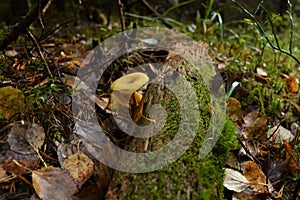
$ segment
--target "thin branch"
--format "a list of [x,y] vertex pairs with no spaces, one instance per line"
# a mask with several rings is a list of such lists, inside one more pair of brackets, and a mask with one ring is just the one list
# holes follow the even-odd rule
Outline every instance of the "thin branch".
[[42,10],[41,13],[43,15],[45,15],[46,11],[47,11],[53,1],[54,0],[49,0]]
[[75,22],[75,19],[70,19],[68,20],[64,22],[63,22],[52,29],[51,29],[45,33],[44,33],[39,37],[37,41],[39,42],[49,39],[50,36],[54,36],[53,37],[61,31],[67,28],[70,24],[70,23]]
[[36,47],[40,56],[42,59],[45,65],[49,75],[53,78],[53,76],[50,69],[49,68],[49,67],[46,60],[45,59],[41,50],[41,48],[34,36],[29,30],[28,28],[27,30],[27,34],[31,40],[32,40]]
[[125,19],[124,14],[124,6],[122,2],[120,1],[122,0],[118,0],[119,15],[120,17],[121,28],[123,32],[126,31]]
[[47,4],[48,0],[40,0],[40,2],[30,11],[28,13],[25,17],[13,26],[11,30],[0,42],[0,50],[4,50],[10,43],[17,40],[20,34],[21,34],[27,31],[26,30],[34,20],[35,20],[39,13],[39,4],[43,7]]
[[272,32],[273,35],[276,43],[277,48],[281,49],[278,38],[276,32],[275,27],[273,23],[272,16],[271,14],[265,7],[261,6],[263,8],[264,12],[266,12],[268,19],[269,22],[271,26]]
[[[44,25],[41,14],[42,9],[41,5],[42,6],[39,2],[39,7],[38,18],[42,28],[43,31],[45,27],[44,26]],[[48,2],[46,5],[47,7]],[[50,1],[52,0],[48,0]]]
[[261,164],[262,164],[256,157],[251,154],[251,153],[245,145],[239,135],[237,138],[240,144],[245,151],[247,155],[248,153],[248,156],[252,158],[252,159],[256,161],[256,163]]

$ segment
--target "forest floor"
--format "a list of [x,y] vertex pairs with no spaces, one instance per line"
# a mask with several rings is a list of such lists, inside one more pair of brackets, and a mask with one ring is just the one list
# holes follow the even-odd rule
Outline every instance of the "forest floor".
[[[67,199],[75,197],[81,199],[92,199],[96,196],[104,198],[104,191],[114,192],[109,186],[114,174],[112,170],[91,157],[82,146],[82,141],[75,133],[72,104],[77,72],[84,64],[84,59],[98,43],[122,31],[118,23],[113,23],[109,26],[88,23],[80,26],[69,21],[53,29],[41,37],[37,37],[39,30],[28,31],[26,35],[21,35],[16,43],[12,43],[1,53],[0,62],[0,199],[52,199],[54,194]],[[224,187],[220,188],[218,196],[228,199],[297,199],[300,194],[299,163],[299,120],[300,112],[299,75],[300,35],[294,34],[291,39],[289,22],[281,17],[276,24],[266,24],[262,34],[251,20],[243,20],[234,26],[226,26],[212,19],[201,20],[193,25],[174,25],[174,29],[187,35],[206,47],[213,64],[222,77],[226,93],[227,116],[234,126],[237,145],[230,148],[230,157],[222,167],[225,176]],[[100,85],[101,95],[96,97],[96,109],[99,114],[98,120],[102,120],[105,131],[114,132],[115,125],[102,119],[109,117],[109,86],[104,85],[121,76],[125,70],[143,62],[122,58],[115,64],[110,67]],[[138,21],[137,27],[163,27],[162,23]],[[299,19],[295,17],[293,31],[297,34],[300,30]],[[154,60],[160,62],[168,55],[164,52],[160,52]],[[117,142],[128,140],[124,135],[118,135]],[[126,63],[126,67],[118,68],[120,64]],[[271,48],[271,44],[277,49]]]

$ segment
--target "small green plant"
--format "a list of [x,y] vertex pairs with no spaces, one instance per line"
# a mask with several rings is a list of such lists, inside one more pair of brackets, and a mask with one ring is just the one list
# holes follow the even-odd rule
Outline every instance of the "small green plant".
[[59,99],[60,95],[64,88],[56,84],[51,78],[48,79],[48,83],[42,86],[30,88],[26,88],[25,93],[26,98],[25,99],[28,106],[28,110],[26,114],[29,115],[34,116],[33,119],[38,123],[44,125],[47,129],[47,133],[53,138],[60,140],[61,138],[61,132],[57,124],[57,110],[60,110],[63,106]]
[[214,31],[218,29],[221,40],[223,40],[224,36],[224,29],[223,20],[220,13],[216,11],[213,11],[212,6],[213,8],[214,0],[210,0],[208,5],[206,5],[203,3],[202,5],[205,9],[205,15],[202,17],[198,11],[197,14],[196,21],[197,33],[201,33],[205,35],[215,35],[214,32]]
[[[261,35],[271,47],[273,49],[287,55],[292,58],[299,64],[300,64],[300,60],[293,54],[293,43],[294,23],[292,13],[292,5],[290,1],[291,0],[288,0],[289,9],[286,11],[289,17],[290,28],[289,35],[289,45],[288,50],[285,50],[280,43],[276,29],[274,25],[274,19],[272,15],[269,10],[267,10],[264,6],[264,1],[261,1],[258,5],[254,13],[252,13],[243,5],[238,1],[234,0],[231,0],[235,3],[247,14]],[[261,10],[264,11],[267,15],[268,20],[267,21],[269,24],[271,28],[271,33],[272,37],[268,36],[270,35],[266,29],[262,22],[260,22],[256,16],[256,13]]]

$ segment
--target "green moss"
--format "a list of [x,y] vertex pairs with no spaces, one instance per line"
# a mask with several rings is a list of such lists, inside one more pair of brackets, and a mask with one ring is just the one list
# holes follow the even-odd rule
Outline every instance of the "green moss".
[[3,118],[9,119],[22,110],[24,106],[24,96],[22,92],[18,89],[14,88],[11,86],[8,86],[0,88],[0,119],[4,119]]
[[199,158],[198,154],[201,138],[197,137],[190,149],[182,156],[178,160],[167,167],[155,172],[140,174],[117,173],[115,181],[112,186],[112,190],[115,192],[119,199],[202,199],[222,199],[223,186],[222,185],[224,176],[223,172],[223,168],[230,155],[229,149],[237,146],[237,141],[235,135],[235,126],[228,119],[225,124],[224,130],[217,144],[214,148],[212,152],[203,159]]

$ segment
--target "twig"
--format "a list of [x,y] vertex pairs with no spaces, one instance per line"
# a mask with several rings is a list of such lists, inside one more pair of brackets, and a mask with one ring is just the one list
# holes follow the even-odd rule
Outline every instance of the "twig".
[[279,129],[281,125],[286,119],[285,118],[281,120],[274,131],[273,132],[267,139],[268,140],[270,140],[275,134]]
[[[42,32],[43,31],[45,27],[44,26],[44,25],[41,15],[42,8],[40,3],[39,2],[39,7],[38,18],[42,28]],[[46,6],[48,4],[47,2]],[[48,0],[50,1],[52,0]]]
[[19,35],[25,32],[26,30],[30,25],[36,18],[38,16],[39,10],[39,3],[42,7],[45,6],[47,4],[48,0],[40,0],[40,2],[21,20],[13,26],[11,30],[0,42],[0,50],[4,50],[10,43],[17,40]]
[[33,186],[24,176],[20,175],[18,177],[31,187],[33,187]]
[[119,12],[120,20],[122,32],[126,31],[126,28],[124,14],[124,6],[121,1],[122,0],[118,0],[118,4]]
[[43,20],[41,15],[42,15],[44,16],[47,10],[50,6],[53,1],[54,0],[49,0],[46,5],[45,5],[43,9],[42,8],[40,3],[39,6],[40,6],[39,11],[40,11],[38,15],[40,23],[42,28],[42,32],[43,32],[45,28],[44,25]]
[[[51,36],[56,36],[54,35],[58,33],[58,32],[63,30],[68,27],[70,23],[75,22],[75,19],[71,19],[67,20],[58,25],[54,28],[50,30],[45,33],[44,33],[39,37],[37,41],[39,42],[42,41],[46,40]],[[62,30],[59,30],[60,29]]]
[[47,10],[50,6],[53,1],[54,0],[49,0],[47,4],[46,4],[42,10],[41,14],[44,15],[45,15],[45,14]]
[[142,3],[152,12],[160,19],[167,28],[171,29],[173,28],[172,25],[171,25],[164,19],[160,13],[156,10],[145,0],[141,0]]
[[48,72],[51,78],[52,77],[53,79],[53,76],[45,59],[41,50],[41,48],[34,36],[29,30],[28,28],[27,30],[27,34],[33,42],[35,45],[37,49],[39,54],[43,61]]
[[261,163],[256,157],[251,154],[251,153],[244,144],[240,137],[237,137],[238,140],[243,149],[245,150],[246,154],[248,154],[252,159],[256,161],[256,163],[260,164],[261,166]]
[[[291,37],[290,40],[290,48],[289,52],[283,49],[279,46],[278,41],[276,41],[276,46],[273,43],[267,35],[263,28],[263,27],[256,17],[243,5],[239,2],[235,0],[232,0],[232,3],[233,2],[243,9],[243,10],[250,18],[255,24],[258,30],[261,34],[266,40],[267,42],[273,49],[278,51],[289,56],[295,60],[298,64],[300,64],[300,60],[292,54],[291,48],[292,44],[292,39]],[[272,27],[272,29],[274,29],[274,27],[272,22],[273,21],[268,18],[270,23]],[[275,32],[273,30],[272,32],[272,33],[276,40],[277,36]],[[257,6],[263,8],[262,5],[262,3],[261,3]],[[291,27],[293,27],[293,21],[291,21]],[[258,8],[257,8],[255,12],[257,12]],[[291,34],[290,34],[290,37],[293,35]],[[288,4],[291,6],[291,3]],[[290,17],[291,19],[291,16]]]
[[12,161],[19,167],[24,169],[30,172],[34,171],[33,170],[25,166],[24,166],[17,161],[18,160],[13,159]]
[[19,177],[17,175],[13,174],[11,174],[11,175],[3,177],[4,178],[0,178],[0,183],[7,182],[8,182],[16,178],[17,177]]
[[38,149],[29,141],[27,139],[27,141],[33,149],[37,154],[40,159],[43,163],[45,167],[49,167],[48,166],[40,154]]

